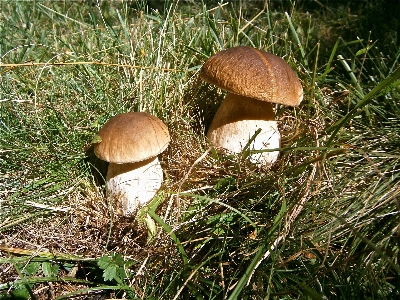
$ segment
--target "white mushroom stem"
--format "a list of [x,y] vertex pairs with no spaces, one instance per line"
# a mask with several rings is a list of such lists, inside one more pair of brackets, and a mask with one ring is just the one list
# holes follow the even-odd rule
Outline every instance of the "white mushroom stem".
[[[261,128],[261,131],[250,145],[248,150],[258,150],[280,148],[280,136],[274,112],[271,103],[230,93],[228,93],[218,109],[206,136],[215,147],[223,148],[234,153],[241,153],[244,149],[257,130]],[[280,151],[272,151],[252,154],[249,158],[252,162],[262,165],[272,165],[277,159]]]
[[150,201],[155,195],[161,186],[163,179],[163,172],[159,161],[157,157],[155,157],[141,162],[120,164],[112,163],[109,164],[106,180],[108,189],[108,194],[115,197],[120,201],[123,215],[128,215],[132,213],[140,207]]

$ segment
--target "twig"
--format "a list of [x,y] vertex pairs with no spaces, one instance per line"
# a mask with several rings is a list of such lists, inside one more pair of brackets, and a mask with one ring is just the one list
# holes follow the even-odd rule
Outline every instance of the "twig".
[[197,160],[193,163],[187,172],[184,177],[181,181],[178,188],[178,193],[180,193],[181,188],[183,184],[188,178],[191,172],[195,166],[205,158],[212,149],[212,147],[209,147]]
[[61,212],[67,212],[71,210],[71,208],[69,207],[56,207],[43,204],[34,202],[32,201],[26,201],[26,204],[29,204],[31,206],[44,209]]

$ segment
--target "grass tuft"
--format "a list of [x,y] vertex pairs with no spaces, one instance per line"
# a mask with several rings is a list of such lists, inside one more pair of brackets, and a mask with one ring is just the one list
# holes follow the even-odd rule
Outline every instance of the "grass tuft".
[[[0,299],[58,299],[99,297],[122,299],[299,299],[397,299],[400,295],[399,176],[400,89],[399,48],[392,31],[381,37],[390,47],[380,41],[361,16],[370,14],[370,6],[362,7],[355,3],[349,4],[263,2],[167,1],[138,1],[125,2],[89,1],[52,1],[0,3],[0,21],[5,24],[0,31]],[[225,94],[219,89],[201,81],[197,73],[206,59],[217,51],[240,45],[246,45],[266,50],[284,58],[297,73],[304,88],[304,102],[297,108],[276,105],[275,109],[282,137],[279,161],[270,168],[254,166],[246,158],[248,152],[238,155],[223,155],[210,148],[205,134]],[[95,157],[91,141],[101,127],[111,116],[130,111],[146,111],[166,122],[171,134],[171,144],[160,156],[165,181],[152,206],[143,210],[138,218],[120,216],[117,201],[105,195],[106,164]]]

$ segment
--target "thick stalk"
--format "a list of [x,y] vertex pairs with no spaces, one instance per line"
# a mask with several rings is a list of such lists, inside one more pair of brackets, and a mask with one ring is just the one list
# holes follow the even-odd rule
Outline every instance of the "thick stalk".
[[106,179],[107,180],[108,194],[111,196],[116,197],[120,203],[119,207],[122,209],[122,214],[127,215],[131,214],[141,206],[150,201],[155,195],[161,186],[163,179],[163,172],[159,161],[157,157],[154,157],[147,160],[135,163],[117,164],[110,162]]
[[[229,92],[221,104],[213,120],[208,132],[207,136],[210,141],[215,147],[222,148],[234,153],[240,153],[257,131],[261,128],[261,131],[250,145],[249,150],[258,150],[280,148],[280,136],[272,105],[271,103],[230,93]],[[252,162],[264,165],[268,165],[272,164],[278,159],[279,151],[273,151],[253,154],[249,157]]]

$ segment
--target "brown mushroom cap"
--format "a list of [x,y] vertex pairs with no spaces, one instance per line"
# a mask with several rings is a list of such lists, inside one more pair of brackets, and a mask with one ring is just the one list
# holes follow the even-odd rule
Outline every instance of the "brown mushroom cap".
[[158,155],[166,149],[170,140],[170,136],[166,125],[159,119],[147,113],[141,112],[131,112],[114,116],[105,124],[98,134],[102,142],[94,144],[94,152],[100,159],[118,164],[125,163],[130,163],[142,161]]
[[282,104],[292,106],[296,106],[302,101],[303,95],[303,90],[301,85],[297,76],[290,66],[281,58],[273,54],[253,48],[245,46],[240,46],[227,49],[219,52],[209,58],[204,64],[200,71],[200,76],[203,80],[231,93],[253,98],[258,100]]

